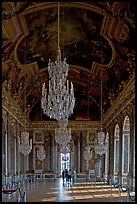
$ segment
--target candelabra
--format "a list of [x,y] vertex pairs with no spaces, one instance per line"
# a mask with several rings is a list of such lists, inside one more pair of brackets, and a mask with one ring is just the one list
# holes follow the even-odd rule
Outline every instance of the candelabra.
[[32,139],[29,139],[29,133],[27,132],[22,132],[21,134],[21,138],[19,138],[19,149],[22,154],[24,154],[24,156],[26,156],[31,152],[32,148]]
[[37,152],[37,158],[41,161],[43,161],[44,160],[46,155],[44,149],[44,147],[43,146],[39,147],[39,150]]

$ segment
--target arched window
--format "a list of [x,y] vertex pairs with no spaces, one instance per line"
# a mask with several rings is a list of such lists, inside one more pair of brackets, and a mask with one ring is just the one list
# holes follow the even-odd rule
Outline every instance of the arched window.
[[116,124],[114,134],[114,180],[116,181],[117,180],[117,176],[119,172],[119,126],[120,125]]
[[126,116],[124,120],[123,126],[122,141],[122,182],[125,183],[127,182],[127,178],[126,177],[129,171],[129,164],[130,148],[130,121],[128,116]]

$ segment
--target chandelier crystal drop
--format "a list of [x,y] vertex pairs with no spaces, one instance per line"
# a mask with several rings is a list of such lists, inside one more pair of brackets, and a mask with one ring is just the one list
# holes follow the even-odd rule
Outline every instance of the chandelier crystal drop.
[[29,132],[26,131],[21,133],[21,138],[19,138],[19,151],[23,154],[25,155],[23,156],[27,156],[29,153],[30,155],[30,153],[32,149],[32,139],[29,139]]
[[84,152],[84,159],[86,160],[90,160],[92,158],[92,154],[91,147],[88,145],[87,145]]
[[57,128],[59,129],[55,129],[55,140],[58,144],[66,146],[70,141],[71,137],[71,129],[70,128],[66,129],[68,128]]
[[43,113],[50,117],[50,118],[55,119],[56,119],[59,123],[61,119],[68,119],[68,118],[72,113],[73,115],[74,104],[75,106],[74,90],[72,82],[69,85],[69,81],[67,79],[69,66],[66,62],[66,58],[65,57],[63,61],[61,61],[61,53],[59,43],[59,1],[58,4],[58,50],[57,59],[54,64],[49,58],[48,69],[49,78],[48,91],[45,87],[45,82],[43,85],[42,89],[41,108],[43,109]]
[[39,147],[39,150],[37,152],[37,158],[41,161],[43,161],[45,158],[46,154],[44,150],[44,147],[43,146]]

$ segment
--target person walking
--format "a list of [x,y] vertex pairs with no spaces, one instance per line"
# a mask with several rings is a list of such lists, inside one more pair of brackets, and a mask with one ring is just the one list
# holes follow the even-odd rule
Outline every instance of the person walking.
[[72,175],[71,168],[68,172],[68,182],[71,183],[71,173]]
[[65,171],[63,169],[62,174],[62,178],[64,184],[65,175]]

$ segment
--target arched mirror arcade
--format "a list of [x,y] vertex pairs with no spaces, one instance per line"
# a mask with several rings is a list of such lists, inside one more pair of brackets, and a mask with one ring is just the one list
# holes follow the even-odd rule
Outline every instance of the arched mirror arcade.
[[114,134],[114,180],[117,181],[118,180],[117,176],[118,178],[119,170],[119,138],[120,134],[119,136],[120,130],[119,126],[120,125],[116,124]]
[[125,183],[127,183],[127,175],[129,171],[129,166],[130,150],[130,120],[128,116],[126,116],[123,123],[122,139],[122,181],[123,185]]
[[106,181],[107,179],[107,177],[109,169],[109,134],[107,131],[106,136],[107,146],[107,150],[105,154],[105,170],[104,177]]

